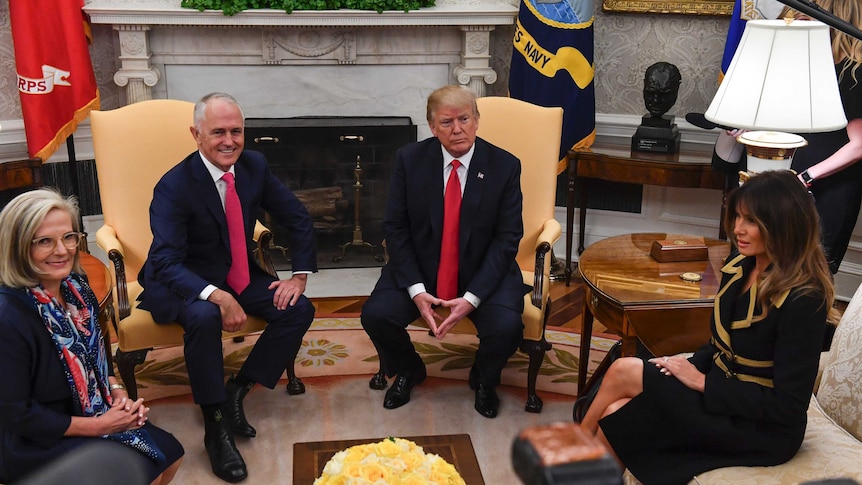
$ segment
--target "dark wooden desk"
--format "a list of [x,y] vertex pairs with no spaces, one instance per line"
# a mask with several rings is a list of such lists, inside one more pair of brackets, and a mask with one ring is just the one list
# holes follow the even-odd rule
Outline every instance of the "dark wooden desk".
[[[579,195],[578,253],[583,253],[584,247],[586,214],[590,180],[599,179],[617,182],[685,188],[696,188],[722,190],[725,196],[734,182],[721,173],[711,170],[712,146],[683,143],[678,154],[667,154],[631,151],[630,146],[596,142],[588,151],[570,151],[568,155],[567,221],[566,238],[566,285],[569,285],[572,272],[572,238],[574,225],[575,193]],[[719,239],[726,239],[720,222],[718,233]],[[722,200],[721,216],[724,216],[724,200]]]
[[[583,395],[608,366],[604,361],[587,384],[586,378],[594,316],[611,332],[622,337],[622,356],[635,356],[639,339],[653,355],[667,355],[696,350],[708,340],[710,333],[710,318],[714,301],[721,280],[720,271],[731,249],[728,242],[704,237],[709,253],[709,261],[659,263],[649,255],[653,241],[693,236],[683,236],[660,233],[643,233],[615,236],[592,244],[581,254],[578,267],[585,284],[584,307],[578,380],[578,394]],[[679,277],[683,272],[693,272],[702,276],[701,282],[686,282]]]

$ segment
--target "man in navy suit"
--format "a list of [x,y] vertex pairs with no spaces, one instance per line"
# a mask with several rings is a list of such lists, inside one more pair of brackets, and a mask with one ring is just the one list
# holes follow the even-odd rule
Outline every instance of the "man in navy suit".
[[[254,437],[257,431],[246,421],[242,401],[255,382],[272,389],[290,361],[294,359],[314,315],[314,308],[304,294],[308,273],[317,272],[312,220],[304,206],[269,170],[263,154],[244,150],[244,118],[238,102],[228,94],[210,93],[194,106],[194,125],[190,128],[199,148],[164,175],[155,188],[150,213],[153,242],[138,281],[144,286],[140,307],[151,312],[157,323],[177,322],[184,327],[184,353],[194,400],[202,409],[205,425],[204,443],[215,475],[231,483],[247,478],[247,468],[235,444],[233,434]],[[289,280],[277,280],[253,263],[251,242],[258,211],[263,210],[289,230],[294,274]],[[263,318],[268,323],[238,374],[225,383],[221,332],[242,329],[248,313]],[[242,208],[233,218],[225,214],[231,203]],[[245,274],[239,286],[228,274]],[[229,234],[229,220],[237,221]],[[240,240],[231,250],[232,238]]]
[[[406,326],[421,315],[439,340],[463,317],[469,316],[477,328],[480,342],[468,382],[475,391],[475,409],[485,417],[493,418],[498,414],[499,400],[495,390],[500,381],[502,369],[522,338],[523,295],[531,289],[524,283],[515,259],[519,242],[523,234],[519,159],[477,137],[479,115],[474,93],[459,86],[446,86],[430,94],[427,105],[427,119],[434,137],[403,147],[396,156],[383,226],[389,258],[373,291],[362,310],[362,324],[378,350],[385,374],[396,379],[384,398],[384,407],[390,409],[400,407],[409,401],[412,388],[426,378],[426,369],[410,340]],[[460,220],[448,230],[444,230],[450,211],[443,208],[450,182],[460,190]],[[455,235],[455,268],[440,265],[449,240]],[[448,278],[454,283],[450,295],[441,285]]]

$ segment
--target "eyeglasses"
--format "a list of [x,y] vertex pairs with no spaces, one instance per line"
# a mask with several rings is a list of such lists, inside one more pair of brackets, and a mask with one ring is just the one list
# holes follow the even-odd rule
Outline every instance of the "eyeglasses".
[[68,249],[76,249],[78,246],[83,233],[75,232],[69,232],[62,235],[50,237],[48,236],[37,238],[32,240],[32,244],[37,250],[48,251],[52,250],[57,246],[55,241],[59,241]]

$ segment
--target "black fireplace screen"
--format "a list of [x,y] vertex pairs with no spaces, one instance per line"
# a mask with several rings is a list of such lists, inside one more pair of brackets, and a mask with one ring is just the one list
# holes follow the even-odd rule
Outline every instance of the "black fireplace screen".
[[[304,203],[313,217],[317,241],[319,268],[379,266],[383,264],[382,221],[390,176],[395,154],[398,148],[417,139],[416,127],[408,117],[297,117],[293,118],[248,118],[245,124],[246,148],[264,153],[274,174],[288,186]],[[288,239],[284,229],[275,224],[267,224],[274,232],[273,258],[277,270],[290,270]],[[266,223],[270,221],[264,213],[261,219]]]

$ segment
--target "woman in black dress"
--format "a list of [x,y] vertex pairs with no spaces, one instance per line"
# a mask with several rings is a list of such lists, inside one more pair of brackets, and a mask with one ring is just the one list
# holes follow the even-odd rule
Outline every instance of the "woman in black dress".
[[681,356],[657,357],[646,362],[636,357],[618,359],[610,366],[580,427],[596,435],[632,474],[647,485],[686,483],[697,473],[728,466],[759,466],[780,464],[790,459],[801,445],[806,425],[806,412],[817,372],[823,336],[834,295],[831,276],[820,242],[818,218],[812,198],[791,171],[768,171],[754,176],[729,196],[724,224],[736,250],[731,254],[722,270],[721,286],[715,300],[711,340],[688,359]]
[[[808,142],[807,146],[798,150],[793,158],[792,167],[799,175],[799,180],[808,185],[814,195],[821,222],[824,249],[833,275],[837,272],[848,247],[862,203],[862,164],[857,163],[862,157],[862,67],[862,41],[832,29],[832,48],[842,101],[848,122],[846,129],[823,133],[803,134]],[[862,28],[862,3],[858,0],[818,0],[818,6],[831,12],[857,27]]]
[[[110,466],[116,471],[112,483],[120,483],[139,476],[126,476],[144,467],[147,482],[156,485],[170,483],[182,460],[183,448],[173,436],[148,422],[149,409],[141,399],[131,401],[108,364],[106,350],[98,321],[99,305],[79,265],[78,245],[82,236],[78,227],[78,211],[76,203],[52,190],[36,190],[16,196],[0,213],[0,373],[3,377],[0,387],[0,483],[15,482],[74,450],[96,443],[102,446],[128,447],[138,453],[132,454],[133,463],[90,463],[89,468]],[[67,483],[95,483],[93,476],[83,472],[81,476],[66,476]]]

